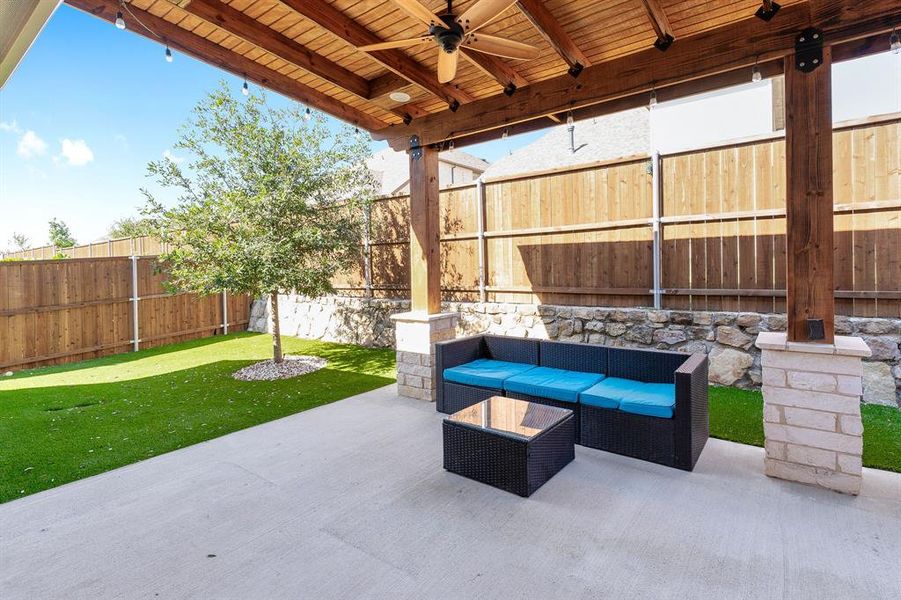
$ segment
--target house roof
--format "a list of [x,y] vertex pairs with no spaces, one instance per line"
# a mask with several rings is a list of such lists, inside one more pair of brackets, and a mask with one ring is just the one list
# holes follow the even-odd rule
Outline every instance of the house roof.
[[483,178],[501,177],[570,166],[574,166],[632,156],[649,154],[651,150],[650,129],[650,114],[647,108],[642,107],[574,123],[574,153],[571,147],[567,124],[555,126],[534,142],[493,163],[483,174]]
[[[381,194],[386,195],[394,194],[409,181],[409,160],[407,154],[387,148],[374,154],[366,163],[375,176]],[[476,178],[489,167],[489,162],[459,150],[449,150],[439,153],[439,162],[467,168],[475,172]]]

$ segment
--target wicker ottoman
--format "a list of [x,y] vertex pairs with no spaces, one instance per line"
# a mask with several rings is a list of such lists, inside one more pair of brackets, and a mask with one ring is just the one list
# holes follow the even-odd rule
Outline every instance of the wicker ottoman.
[[495,396],[459,411],[443,420],[444,468],[449,471],[525,497],[531,494],[574,459],[575,423],[572,411],[560,408],[504,397]]

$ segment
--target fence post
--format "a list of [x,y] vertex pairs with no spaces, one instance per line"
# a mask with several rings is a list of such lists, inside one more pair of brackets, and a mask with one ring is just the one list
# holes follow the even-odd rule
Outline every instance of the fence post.
[[140,342],[139,335],[139,311],[138,304],[139,300],[138,291],[138,283],[137,262],[138,258],[135,254],[131,256],[132,284],[132,306],[133,328],[133,351],[138,352]]
[[222,295],[222,311],[223,317],[222,321],[223,335],[228,335],[228,311],[227,292],[223,290]]
[[480,176],[476,181],[476,190],[478,207],[477,214],[477,227],[479,283],[479,294],[480,302],[485,303],[487,300],[487,295],[486,288],[487,284],[486,261],[487,251],[485,233],[485,222],[486,214],[484,182]]
[[371,299],[373,295],[372,282],[371,247],[371,205],[367,205],[364,210],[364,280],[365,294],[366,298]]
[[655,150],[651,159],[652,181],[652,203],[653,261],[653,300],[655,309],[661,309],[662,305],[661,282],[662,284],[661,227],[660,219],[662,210],[662,180],[660,171],[661,159],[659,152]]

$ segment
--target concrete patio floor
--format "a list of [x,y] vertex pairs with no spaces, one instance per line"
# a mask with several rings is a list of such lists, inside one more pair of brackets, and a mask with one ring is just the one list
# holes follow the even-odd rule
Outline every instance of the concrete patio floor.
[[446,472],[441,467],[441,418],[432,405],[396,397],[393,387],[387,387],[0,506],[0,599],[61,598],[417,598],[901,598],[901,475],[865,469],[863,494],[858,499],[763,477],[761,449],[711,439],[693,474],[577,446],[576,460],[527,500]]

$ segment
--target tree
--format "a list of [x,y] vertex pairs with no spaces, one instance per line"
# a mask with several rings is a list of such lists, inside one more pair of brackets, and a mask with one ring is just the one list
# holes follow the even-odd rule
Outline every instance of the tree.
[[311,298],[334,292],[331,277],[360,259],[364,209],[375,191],[365,160],[370,155],[367,141],[348,127],[333,135],[320,114],[308,121],[299,105],[281,109],[267,107],[264,95],[255,94],[239,101],[223,83],[196,106],[175,147],[188,155],[184,163],[165,159],[148,164],[148,172],[164,187],[177,188],[179,196],[173,207],[166,207],[146,190],[142,190],[148,202],[143,212],[149,219],[155,236],[172,248],[160,257],[170,290],[209,294],[227,291],[268,297],[272,322],[273,361],[283,362],[278,315],[277,294],[291,290]]
[[14,247],[19,251],[24,251],[28,249],[30,244],[29,238],[24,234],[18,232],[14,232],[11,237],[10,240]]
[[75,246],[76,241],[67,224],[60,220],[54,218],[49,223],[49,236],[51,244],[59,248],[67,248]]
[[125,217],[114,221],[107,231],[106,237],[109,239],[132,238],[147,235],[151,229],[151,223],[145,218]]

